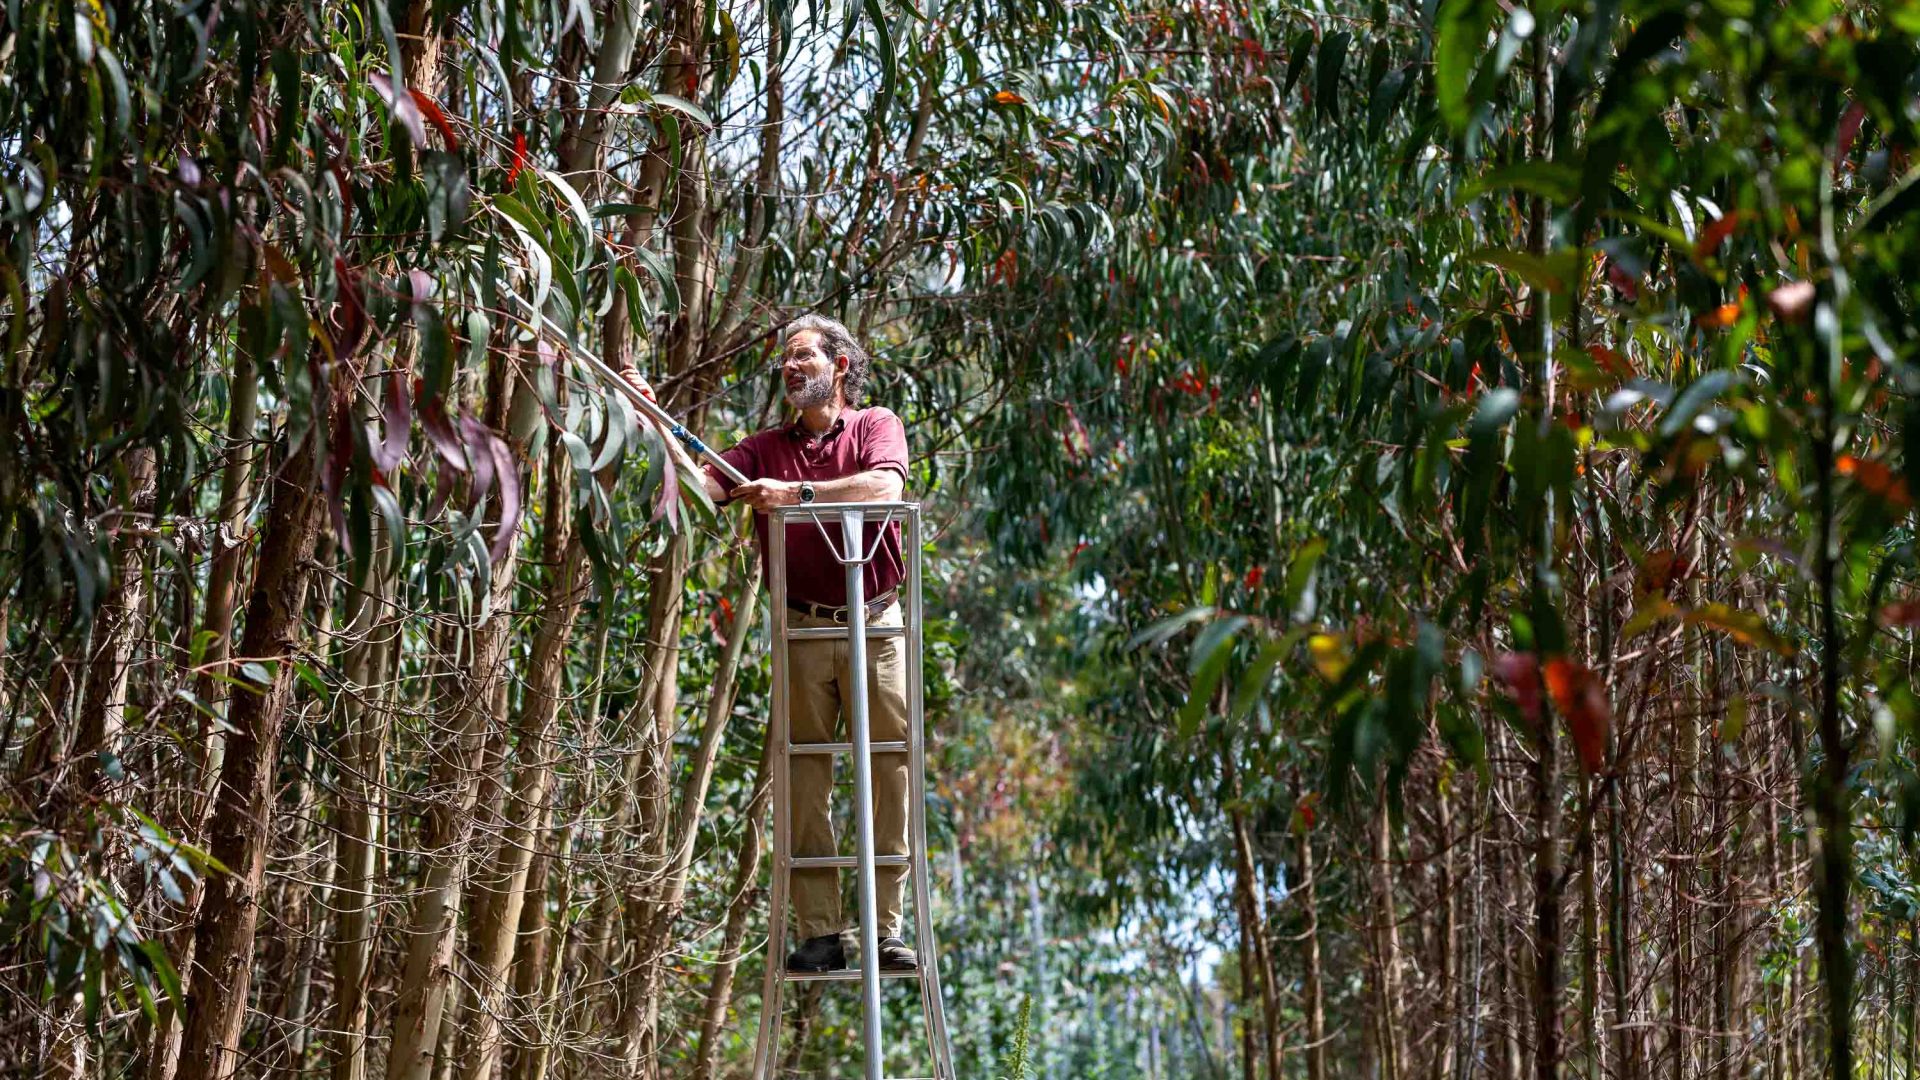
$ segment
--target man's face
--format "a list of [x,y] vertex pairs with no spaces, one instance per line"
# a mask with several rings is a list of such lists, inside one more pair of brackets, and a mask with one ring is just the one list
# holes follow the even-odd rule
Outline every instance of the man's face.
[[780,366],[788,400],[798,409],[815,408],[832,402],[835,391],[836,366],[834,358],[824,350],[818,333],[814,331],[801,331],[789,339]]

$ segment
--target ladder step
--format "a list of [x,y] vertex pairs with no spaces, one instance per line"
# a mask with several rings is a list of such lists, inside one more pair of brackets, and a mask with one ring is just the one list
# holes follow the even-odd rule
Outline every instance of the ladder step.
[[[830,981],[857,982],[862,979],[862,971],[856,968],[822,972],[803,972],[783,971],[783,980],[791,982],[826,982]],[[921,974],[918,970],[892,970],[882,969],[878,975],[883,979],[916,978]]]
[[[787,640],[827,640],[848,639],[850,635],[849,628],[844,626],[833,626],[829,627],[802,627],[786,629],[785,636]],[[900,626],[869,626],[865,629],[867,639],[900,637],[905,634],[905,628]]]
[[[854,856],[829,856],[825,857],[791,857],[788,863],[792,869],[850,869],[858,866],[858,858]],[[875,854],[874,859],[875,867],[908,866],[910,861],[910,855],[889,855]]]
[[[852,752],[854,746],[849,742],[831,742],[829,743],[801,743],[788,745],[787,752],[794,755],[843,754]],[[871,753],[903,753],[909,749],[906,741],[871,741],[870,748]]]

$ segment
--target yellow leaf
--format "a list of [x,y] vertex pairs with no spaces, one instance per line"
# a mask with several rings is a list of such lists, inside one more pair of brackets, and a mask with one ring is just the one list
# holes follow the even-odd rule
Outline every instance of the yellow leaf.
[[1308,648],[1314,664],[1321,676],[1330,682],[1337,682],[1345,671],[1350,661],[1344,640],[1339,635],[1322,633],[1313,635],[1308,639]]

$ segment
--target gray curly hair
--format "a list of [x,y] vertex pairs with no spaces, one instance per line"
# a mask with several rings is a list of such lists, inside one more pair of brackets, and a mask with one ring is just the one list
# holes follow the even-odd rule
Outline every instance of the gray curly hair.
[[843,386],[847,406],[856,406],[861,402],[871,372],[871,358],[844,324],[824,315],[810,313],[801,316],[786,324],[782,332],[782,340],[790,342],[796,334],[810,331],[819,335],[820,345],[829,357],[844,355],[849,358]]

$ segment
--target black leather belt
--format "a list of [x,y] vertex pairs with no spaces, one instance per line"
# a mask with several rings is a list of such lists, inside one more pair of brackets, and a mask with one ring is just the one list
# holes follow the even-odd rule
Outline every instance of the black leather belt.
[[[793,611],[843,624],[848,623],[849,609],[847,605],[832,607],[799,600],[788,599],[788,607]],[[892,589],[864,605],[868,619],[877,618],[897,597]]]

